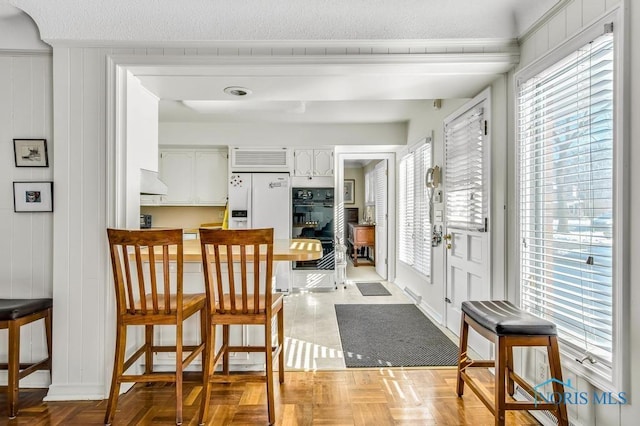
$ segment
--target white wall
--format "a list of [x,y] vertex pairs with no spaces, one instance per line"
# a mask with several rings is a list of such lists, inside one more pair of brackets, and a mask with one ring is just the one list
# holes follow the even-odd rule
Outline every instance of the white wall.
[[[396,261],[396,284],[403,288],[407,288],[417,295],[422,297],[421,306],[425,310],[438,321],[442,321],[444,301],[444,244],[432,250],[432,273],[431,282],[424,276],[416,272],[410,267],[400,261]],[[447,100],[442,101],[441,110],[431,109],[424,111],[422,115],[412,118],[409,124],[408,137],[406,144],[411,145],[433,134],[433,164],[442,166],[444,161],[444,150],[443,119],[462,105],[467,100],[463,99]],[[399,170],[399,161],[406,152],[406,148],[399,150],[396,158]],[[442,203],[437,203],[434,208],[443,209]]]
[[[105,394],[105,380],[111,370],[113,347],[105,330],[105,310],[113,309],[108,297],[112,292],[108,278],[109,260],[106,241],[107,213],[107,187],[113,187],[114,183],[107,183],[107,133],[106,112],[106,55],[112,51],[107,49],[73,48],[54,48],[53,61],[54,112],[54,179],[56,186],[56,211],[54,215],[53,266],[54,327],[53,340],[53,377],[47,400],[83,399],[102,399]],[[110,348],[109,360],[105,361],[105,344]]]
[[[0,296],[6,298],[25,298],[52,297],[52,260],[53,218],[56,213],[14,213],[13,181],[52,181],[55,143],[52,137],[52,60],[50,55],[39,53],[33,54],[23,53],[16,56],[0,50],[0,143],[0,277]],[[13,138],[42,138],[47,140],[50,166],[46,168],[15,168],[13,144]],[[40,361],[47,354],[43,320],[22,328],[21,362]],[[49,373],[41,370],[22,380],[21,385],[46,386],[49,382]],[[0,330],[0,359],[7,359],[7,330]],[[0,383],[6,384],[6,371],[0,374]],[[58,208],[55,190],[59,185],[54,184],[54,209]]]
[[234,124],[226,123],[215,124],[207,123],[185,123],[163,122],[160,125],[160,135],[159,144],[164,145],[205,145],[258,146],[293,146],[358,145],[382,145],[405,144],[407,137],[407,125],[403,123],[373,124],[299,124],[253,123],[249,125],[241,123]]
[[126,138],[127,154],[126,158],[127,176],[126,182],[127,186],[127,208],[126,227],[131,228],[139,227],[140,203],[140,168],[158,172],[158,111],[159,99],[153,94],[143,87],[138,78],[127,72],[126,91],[127,95],[126,110]]

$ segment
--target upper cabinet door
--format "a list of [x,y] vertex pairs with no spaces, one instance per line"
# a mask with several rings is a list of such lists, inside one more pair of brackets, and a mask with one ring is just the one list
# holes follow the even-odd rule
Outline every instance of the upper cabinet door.
[[332,149],[296,149],[294,152],[295,163],[294,168],[294,176],[333,176],[334,172],[334,158]]
[[161,204],[189,204],[193,202],[193,184],[194,169],[193,165],[194,161],[194,151],[163,151],[160,155],[160,178],[168,187],[168,193],[161,197]]
[[228,191],[228,177],[227,173],[228,169],[228,163],[227,154],[222,151],[199,151],[195,153],[195,183],[194,181],[195,193],[194,202],[198,204],[214,204],[221,205],[226,203]]
[[333,176],[334,172],[334,158],[332,150],[327,149],[327,150],[313,150],[314,158],[314,176]]
[[314,150],[306,150],[308,149],[300,150],[298,149],[294,151],[294,176],[312,176],[313,172]]

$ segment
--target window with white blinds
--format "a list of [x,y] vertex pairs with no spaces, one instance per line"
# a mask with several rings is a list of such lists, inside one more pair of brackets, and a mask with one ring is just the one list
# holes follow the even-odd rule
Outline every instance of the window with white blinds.
[[614,304],[612,296],[614,279],[612,266],[613,228],[614,70],[613,35],[605,34],[537,75],[519,83],[517,98],[517,112],[520,257],[520,298],[523,309],[556,323],[562,341],[576,350],[593,355],[600,366],[611,366],[613,349]]
[[429,201],[425,181],[426,172],[431,166],[431,142],[418,145],[416,149],[402,158],[399,167],[399,260],[410,265],[419,272],[425,275],[430,275],[431,261],[431,225],[429,215]]
[[446,214],[447,227],[458,229],[478,231],[486,231],[488,214],[488,199],[485,195],[486,179],[485,149],[484,145],[485,133],[484,102],[449,122],[445,126],[445,152]]

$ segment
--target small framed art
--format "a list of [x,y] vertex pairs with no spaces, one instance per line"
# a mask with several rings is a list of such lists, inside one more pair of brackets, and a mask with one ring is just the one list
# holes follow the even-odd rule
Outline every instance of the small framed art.
[[344,182],[344,194],[343,199],[345,204],[354,204],[355,202],[355,193],[354,195],[355,187],[355,180],[353,179],[345,179]]
[[14,208],[15,212],[53,212],[53,182],[47,182],[13,182]]
[[47,144],[46,139],[13,139],[14,145],[14,149],[15,167],[48,167],[48,161]]

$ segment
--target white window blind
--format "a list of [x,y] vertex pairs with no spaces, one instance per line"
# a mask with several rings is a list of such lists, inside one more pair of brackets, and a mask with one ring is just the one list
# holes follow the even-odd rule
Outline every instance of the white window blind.
[[485,197],[485,151],[484,146],[485,126],[484,109],[481,103],[445,125],[445,153],[446,213],[447,226],[452,228],[477,231],[486,231],[488,214],[487,197]]
[[613,108],[614,70],[613,36],[608,34],[600,37],[534,77],[520,83],[517,102],[519,166],[520,290],[522,307],[532,313],[552,321],[557,325],[560,338],[574,349],[592,354],[607,367],[612,362],[613,302],[612,296],[613,274],[612,264],[613,198]]
[[401,159],[399,167],[399,188],[398,186],[399,197],[399,260],[410,265],[414,265],[414,198],[413,194],[414,190],[413,186],[414,178],[414,169],[413,152]]
[[429,201],[425,183],[426,172],[431,166],[431,144],[429,142],[420,145],[412,152],[401,159],[399,170],[399,211],[400,215],[399,256],[400,260],[410,265],[419,272],[425,275],[430,275],[431,259],[431,225],[429,215]]

